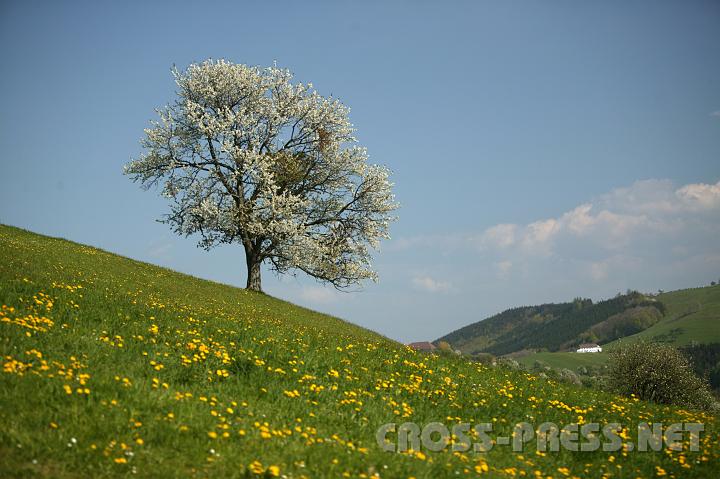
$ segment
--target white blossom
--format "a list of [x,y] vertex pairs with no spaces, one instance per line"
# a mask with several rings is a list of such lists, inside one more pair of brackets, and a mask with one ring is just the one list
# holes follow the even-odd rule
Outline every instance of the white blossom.
[[358,145],[348,116],[349,110],[338,99],[321,97],[310,84],[293,83],[289,70],[272,67],[262,69],[220,60],[191,65],[186,71],[172,70],[178,88],[176,102],[158,111],[158,117],[146,131],[142,143],[146,153],[126,165],[125,172],[146,187],[161,185],[163,195],[171,201],[171,212],[163,219],[181,235],[200,235],[199,245],[207,249],[222,243],[241,243],[245,250],[248,269],[248,288],[260,289],[260,263],[267,262],[279,273],[298,270],[341,288],[377,277],[371,266],[371,249],[378,249],[380,239],[387,238],[393,211],[397,209],[387,168],[368,164],[367,151]]

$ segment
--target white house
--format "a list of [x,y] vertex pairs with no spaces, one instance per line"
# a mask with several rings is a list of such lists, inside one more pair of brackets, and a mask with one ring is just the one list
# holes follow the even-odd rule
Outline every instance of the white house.
[[579,353],[591,353],[602,352],[602,347],[597,344],[593,343],[582,343],[578,348],[576,352]]

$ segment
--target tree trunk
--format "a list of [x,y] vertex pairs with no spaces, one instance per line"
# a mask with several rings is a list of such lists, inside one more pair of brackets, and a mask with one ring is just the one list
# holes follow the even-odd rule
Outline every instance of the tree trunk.
[[246,289],[259,292],[262,292],[261,281],[261,262],[258,257],[259,256],[252,251],[246,250],[247,276],[247,282]]

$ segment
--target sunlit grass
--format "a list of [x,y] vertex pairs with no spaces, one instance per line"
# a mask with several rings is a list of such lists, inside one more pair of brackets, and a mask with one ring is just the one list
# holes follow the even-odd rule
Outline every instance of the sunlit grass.
[[[669,477],[711,477],[719,465],[718,431],[714,417],[615,397],[605,393],[563,385],[518,372],[484,366],[449,356],[424,356],[360,327],[262,295],[191,277],[62,240],[47,238],[10,227],[0,227],[0,354],[4,368],[0,376],[0,477],[138,476],[143,477],[405,477],[428,478],[485,475],[499,477],[650,477],[662,471]],[[621,422],[633,437],[638,421],[705,421],[708,427],[699,453],[678,452],[556,453],[537,454],[531,447],[521,454],[499,446],[486,454],[413,452],[398,454],[382,452],[375,442],[375,432],[382,423],[494,422],[497,434],[509,435],[515,422]]]

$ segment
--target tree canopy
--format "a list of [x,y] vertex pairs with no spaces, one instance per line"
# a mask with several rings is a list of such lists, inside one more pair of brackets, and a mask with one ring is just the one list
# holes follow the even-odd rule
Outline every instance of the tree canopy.
[[142,143],[145,153],[125,166],[125,173],[145,187],[161,186],[163,195],[170,200],[170,212],[162,218],[180,235],[200,235],[199,246],[208,249],[222,243],[240,243],[244,246],[249,289],[261,291],[260,266],[264,261],[279,273],[300,270],[321,281],[343,288],[377,276],[371,265],[371,250],[377,248],[381,239],[388,238],[388,229],[396,206],[387,168],[369,163],[366,149],[358,145],[348,116],[349,110],[339,100],[320,96],[310,84],[293,83],[291,71],[275,67],[261,68],[223,61],[208,60],[183,70],[172,69],[178,89],[175,102],[157,111],[159,116],[146,131]]

